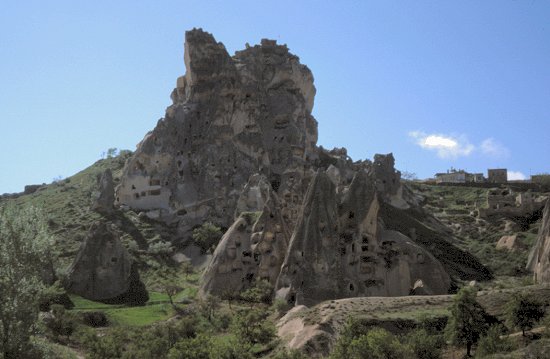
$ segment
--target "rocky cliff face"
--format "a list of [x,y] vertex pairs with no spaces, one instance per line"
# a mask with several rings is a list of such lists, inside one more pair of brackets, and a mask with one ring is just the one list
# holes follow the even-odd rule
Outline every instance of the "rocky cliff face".
[[280,209],[280,203],[277,196],[264,176],[254,174],[246,185],[239,199],[238,217],[222,238],[213,255],[213,259],[207,267],[203,276],[201,292],[225,296],[235,296],[241,291],[251,286],[258,280],[264,280],[274,284],[279,274],[280,268],[286,254],[290,235]]
[[446,294],[450,287],[450,278],[439,261],[405,235],[399,232],[385,229],[379,217],[379,205],[375,182],[360,170],[355,176],[352,182],[342,195],[338,196],[330,179],[324,172],[318,172],[305,199],[303,213],[293,234],[277,285],[277,295],[293,303],[309,305],[329,299],[364,296],[399,296],[412,294],[416,283],[422,287],[422,292],[432,294]]
[[237,52],[232,58],[221,43],[217,43],[211,35],[200,30],[186,32],[185,55],[186,74],[178,79],[176,89],[172,92],[173,105],[167,109],[166,115],[138,146],[135,154],[127,165],[121,183],[116,192],[117,202],[138,209],[151,211],[150,215],[169,221],[178,221],[182,236],[188,235],[191,229],[206,218],[226,228],[231,224],[240,191],[251,175],[258,172],[266,176],[272,188],[281,194],[281,199],[290,205],[282,211],[289,221],[295,213],[293,201],[301,201],[302,181],[307,175],[308,161],[316,158],[317,123],[311,115],[315,91],[312,74],[285,46],[277,45],[275,41],[263,40],[262,44]]
[[537,239],[528,260],[527,268],[533,271],[535,283],[542,283],[546,284],[550,283],[550,199],[546,201],[546,204],[543,211],[543,218]]
[[[178,245],[190,238],[190,230],[208,220],[228,229],[214,253],[213,258],[204,275],[201,292],[220,295],[238,292],[263,279],[271,282],[279,296],[295,303],[314,303],[324,299],[371,295],[405,295],[414,292],[436,294],[446,293],[452,284],[447,271],[460,278],[481,279],[491,275],[474,257],[455,248],[444,239],[444,233],[422,231],[418,217],[437,223],[436,219],[423,213],[411,191],[400,182],[400,172],[395,170],[393,154],[376,155],[373,161],[352,161],[344,147],[329,151],[317,146],[317,123],[311,114],[315,92],[312,73],[284,46],[267,39],[230,57],[223,45],[201,29],[186,32],[185,56],[186,74],[177,80],[177,86],[171,95],[173,102],[153,131],[147,134],[126,166],[120,184],[116,190],[116,203],[143,211],[149,216],[178,226]],[[446,256],[450,249],[462,255],[455,260]],[[400,228],[400,215],[412,220]],[[457,270],[456,260],[464,268]]]

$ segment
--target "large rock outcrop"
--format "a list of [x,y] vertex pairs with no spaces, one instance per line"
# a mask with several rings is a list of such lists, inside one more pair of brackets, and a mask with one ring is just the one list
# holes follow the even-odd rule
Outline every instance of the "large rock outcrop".
[[76,257],[68,272],[68,291],[90,300],[117,303],[143,304],[148,300],[148,294],[140,280],[138,271],[132,260],[116,234],[108,225],[102,222],[95,222],[91,227],[86,238],[82,244]]
[[448,292],[451,282],[449,276],[440,262],[402,233],[384,229],[378,214],[380,208],[375,183],[362,171],[358,172],[347,190],[339,200],[335,187],[328,175],[319,171],[309,189],[305,201],[302,215],[293,234],[277,285],[277,295],[292,303],[310,305],[329,299],[363,296],[396,296],[412,294],[415,283],[422,283],[422,292],[430,294],[444,294]]
[[307,163],[316,157],[317,123],[311,114],[315,89],[311,72],[284,46],[268,40],[230,56],[223,45],[215,41],[212,35],[201,30],[186,31],[184,60],[187,70],[185,76],[178,78],[176,89],[172,92],[173,105],[167,109],[165,118],[161,119],[154,130],[146,135],[125,168],[121,182],[116,191],[116,202],[141,210],[160,210],[160,219],[166,221],[178,221],[181,238],[188,237],[191,229],[207,219],[226,228],[230,226],[240,191],[251,175],[258,172],[266,176],[275,191],[290,193],[280,199],[290,203],[283,213],[290,221],[302,197],[293,193],[303,191],[302,178],[307,175]]
[[535,283],[541,283],[546,284],[550,283],[550,199],[548,199],[544,208],[542,223],[538,233],[538,236],[532,251],[529,256],[527,267],[535,274],[533,276]]
[[290,236],[281,212],[278,198],[264,176],[254,175],[246,185],[238,201],[238,215],[236,220],[222,238],[215,251],[212,259],[203,276],[201,292],[225,296],[235,296],[241,291],[250,287],[258,280],[264,280],[270,283],[275,283],[285,256]]
[[[208,33],[196,29],[186,33],[185,54],[186,74],[179,78],[171,96],[173,103],[153,130],[145,136],[126,165],[116,193],[116,203],[146,212],[147,216],[178,226],[178,235],[173,241],[176,246],[186,244],[193,228],[209,221],[228,229],[217,248],[203,278],[201,293],[234,294],[254,284],[256,280],[268,280],[277,290],[278,295],[296,303],[313,303],[320,300],[365,295],[405,295],[411,293],[446,293],[451,285],[448,273],[461,279],[486,279],[491,274],[472,256],[456,248],[445,239],[447,233],[438,232],[437,219],[424,213],[412,193],[400,180],[400,172],[395,169],[393,154],[376,155],[373,161],[352,161],[344,147],[327,150],[317,146],[317,122],[311,115],[315,92],[312,73],[286,47],[271,40],[262,40],[260,45],[250,46],[232,56]],[[401,215],[410,220],[404,227],[399,220]]]

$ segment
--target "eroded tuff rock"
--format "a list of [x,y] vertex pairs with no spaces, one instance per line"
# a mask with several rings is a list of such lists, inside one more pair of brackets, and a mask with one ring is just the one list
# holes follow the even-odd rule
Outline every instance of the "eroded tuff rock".
[[462,279],[486,279],[491,275],[474,257],[456,248],[446,240],[445,226],[424,212],[410,190],[400,180],[400,172],[395,170],[393,154],[376,155],[373,161],[352,161],[344,147],[328,150],[316,146],[317,122],[311,115],[315,92],[312,73],[284,46],[267,39],[230,57],[223,45],[201,29],[186,32],[184,61],[188,71],[177,80],[177,86],[171,96],[173,103],[153,130],[146,135],[126,165],[116,193],[116,203],[146,212],[148,216],[179,226],[175,242],[188,240],[192,229],[208,220],[228,229],[216,250],[203,279],[201,293],[226,294],[244,289],[258,279],[266,279],[278,289],[278,295],[299,303],[310,303],[325,299],[364,295],[404,295],[414,291],[420,293],[445,293],[450,286],[449,274]]
[[340,200],[337,195],[335,186],[328,175],[319,171],[309,189],[305,199],[303,213],[292,236],[287,256],[283,264],[277,286],[277,295],[293,303],[309,305],[329,299],[363,296],[388,296],[409,295],[417,281],[422,280],[424,293],[432,294],[446,294],[450,287],[450,278],[439,261],[405,235],[395,231],[384,229],[378,218],[379,204],[375,184],[363,171],[357,172],[351,184]]
[[550,283],[550,199],[547,199],[543,212],[543,217],[541,226],[539,230],[538,236],[532,251],[529,256],[527,268],[533,271],[534,275],[533,276],[535,283],[543,283],[545,284]]
[[82,244],[76,257],[68,272],[68,291],[91,300],[118,303],[125,303],[138,304],[145,303],[149,298],[144,286],[140,281],[139,274],[128,253],[117,236],[109,226],[102,222],[95,222],[91,227],[86,238]]
[[188,236],[192,228],[207,219],[224,227],[230,226],[241,189],[253,173],[263,173],[285,203],[283,214],[291,222],[301,199],[301,192],[305,191],[302,181],[308,174],[307,163],[316,157],[317,122],[311,115],[315,91],[312,74],[306,66],[300,64],[298,58],[290,53],[285,45],[277,45],[275,41],[263,40],[261,44],[239,51],[232,58],[221,43],[216,42],[213,36],[201,30],[194,30],[186,32],[185,53],[184,57],[187,73],[177,81],[177,87],[172,94],[173,103],[153,131],[147,134],[125,168],[121,183],[116,190],[117,203],[143,210],[161,209],[161,220],[178,221],[181,237]]
[[203,276],[201,292],[219,295],[234,295],[251,286],[258,280],[265,280],[271,283],[275,283],[287,250],[289,239],[289,233],[280,210],[279,200],[265,177],[255,174],[246,185],[238,201],[239,216],[222,238],[213,255],[212,259]]
[[106,169],[98,180],[99,184],[99,191],[97,197],[94,201],[92,205],[92,209],[100,213],[105,214],[111,214],[114,209],[113,205],[115,200],[114,191],[114,186],[112,173],[110,169]]

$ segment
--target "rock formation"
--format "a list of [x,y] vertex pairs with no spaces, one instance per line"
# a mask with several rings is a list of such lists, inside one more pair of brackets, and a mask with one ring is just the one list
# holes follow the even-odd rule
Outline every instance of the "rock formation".
[[335,190],[335,186],[327,174],[318,172],[306,195],[303,213],[293,234],[277,285],[277,295],[292,303],[310,305],[329,299],[363,296],[389,296],[410,295],[417,280],[422,280],[424,294],[444,294],[448,292],[451,281],[443,266],[435,258],[405,235],[396,231],[384,229],[379,220],[378,214],[379,208],[378,196],[375,185],[365,172],[359,171],[340,201]]
[[133,263],[128,252],[121,243],[116,234],[104,222],[96,222],[91,227],[86,238],[82,244],[76,257],[68,272],[68,291],[91,300],[118,303],[143,304],[148,300],[148,295],[143,284],[141,283],[137,269]]
[[253,285],[258,280],[265,280],[271,283],[275,283],[288,246],[289,234],[280,210],[279,200],[264,176],[254,175],[246,185],[238,201],[238,216],[236,220],[222,238],[213,255],[212,259],[203,276],[201,291],[217,295],[229,295],[233,296]]
[[548,199],[544,208],[542,223],[538,233],[538,236],[532,251],[529,256],[527,268],[534,272],[534,279],[535,283],[542,283],[546,284],[550,283],[550,199]]
[[316,157],[317,123],[311,115],[315,91],[312,74],[306,66],[300,64],[298,58],[290,53],[285,45],[277,45],[275,41],[263,40],[261,44],[238,52],[231,58],[222,43],[217,43],[211,35],[199,29],[186,32],[184,61],[187,69],[185,76],[178,78],[176,89],[172,93],[173,105],[167,109],[165,118],[160,120],[155,129],[144,138],[126,167],[121,182],[116,191],[116,202],[141,210],[161,209],[161,220],[178,222],[182,237],[188,236],[193,227],[201,224],[205,218],[227,229],[232,222],[237,200],[241,189],[251,175],[258,172],[266,176],[274,190],[291,194],[280,199],[290,204],[284,212],[289,220],[293,214],[293,201],[301,202],[301,196],[293,193],[302,191],[302,178],[307,175],[306,162]]
[[[217,248],[203,278],[201,293],[228,294],[242,290],[262,279],[268,280],[277,290],[278,294],[292,302],[311,303],[324,299],[364,295],[405,295],[411,293],[446,293],[452,284],[448,273],[459,278],[480,280],[490,277],[490,273],[473,257],[450,244],[437,220],[423,212],[413,194],[400,180],[400,172],[395,170],[393,154],[376,155],[373,161],[352,161],[344,147],[327,150],[317,146],[317,123],[311,114],[315,92],[312,73],[285,46],[267,39],[230,57],[223,45],[215,41],[212,35],[197,29],[187,32],[184,58],[186,70],[171,95],[173,103],[153,131],[147,134],[125,166],[120,184],[116,190],[116,203],[144,212],[147,216],[178,226],[178,236],[173,243],[183,247],[190,240],[192,230],[207,220],[228,229]],[[409,219],[405,228],[400,222],[400,216]]]
[[99,180],[99,192],[92,206],[92,209],[100,213],[105,214],[111,214],[114,209],[113,205],[115,200],[114,193],[114,187],[112,173],[110,169],[106,169],[102,174]]

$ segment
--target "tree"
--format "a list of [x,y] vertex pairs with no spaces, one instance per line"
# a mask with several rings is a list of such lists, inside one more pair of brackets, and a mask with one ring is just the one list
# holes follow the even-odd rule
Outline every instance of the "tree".
[[193,232],[192,237],[196,245],[202,249],[203,253],[212,252],[215,247],[221,238],[222,234],[221,228],[215,225],[210,222],[204,222],[201,226],[194,229]]
[[220,305],[220,301],[218,297],[210,295],[206,295],[205,297],[200,299],[198,302],[200,312],[211,322],[213,318],[214,314],[219,307]]
[[24,358],[29,346],[29,340],[35,326],[38,315],[38,300],[43,289],[44,285],[41,278],[47,265],[44,260],[49,257],[49,247],[51,240],[47,230],[47,222],[43,214],[37,208],[19,208],[12,205],[0,208],[0,353],[5,359],[18,358]]
[[467,350],[467,356],[471,358],[471,348],[488,329],[488,325],[486,320],[487,315],[483,309],[476,300],[476,292],[474,288],[468,287],[463,287],[456,295],[451,310],[451,316],[447,325],[446,330],[447,335],[453,344],[458,345],[465,345]]
[[189,275],[194,274],[195,270],[195,269],[191,262],[187,260],[186,260],[182,262],[180,266],[182,271],[185,276],[185,279],[188,280]]
[[183,288],[179,285],[181,280],[181,279],[177,270],[173,268],[169,267],[164,268],[160,269],[156,272],[158,280],[158,285],[164,294],[165,293],[168,297],[169,301],[174,310],[178,311],[179,308],[175,305],[174,298]]
[[270,321],[266,319],[269,313],[263,311],[258,308],[249,308],[251,309],[240,310],[236,315],[233,321],[232,328],[235,335],[245,343],[252,345],[257,344],[268,344],[275,336],[275,327]]
[[261,280],[254,283],[254,286],[244,291],[240,295],[241,299],[248,302],[257,303],[271,304],[272,300],[273,292],[273,286],[266,280]]
[[533,325],[543,317],[545,313],[545,305],[535,298],[531,298],[526,294],[519,293],[514,295],[507,305],[506,312],[507,321],[510,327],[516,327],[522,330],[522,335],[525,336],[525,331],[533,328]]

